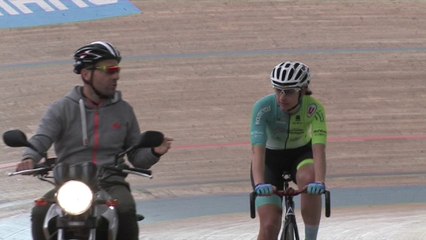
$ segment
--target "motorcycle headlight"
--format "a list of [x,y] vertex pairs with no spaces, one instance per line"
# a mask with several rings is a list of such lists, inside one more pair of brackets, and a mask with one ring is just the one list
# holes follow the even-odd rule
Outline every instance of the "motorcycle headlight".
[[79,215],[85,212],[90,208],[93,198],[93,194],[91,190],[87,185],[82,182],[74,180],[70,180],[62,185],[59,189],[57,193],[57,201],[59,205],[63,210],[69,214],[74,215]]

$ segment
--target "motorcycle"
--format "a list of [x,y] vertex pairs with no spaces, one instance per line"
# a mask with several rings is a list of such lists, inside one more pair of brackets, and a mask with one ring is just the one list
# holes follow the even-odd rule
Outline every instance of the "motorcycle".
[[[41,198],[35,201],[35,204],[39,206],[46,206],[50,205],[49,209],[44,220],[43,231],[46,239],[55,239],[59,240],[76,239],[94,240],[99,239],[115,240],[118,228],[118,218],[115,208],[120,204],[117,200],[112,198],[102,187],[102,182],[109,177],[116,175],[127,176],[127,174],[134,174],[145,177],[152,178],[152,173],[150,170],[130,167],[124,163],[124,156],[129,152],[138,148],[147,148],[159,146],[164,141],[164,136],[161,132],[155,131],[149,131],[143,132],[140,136],[140,141],[135,145],[117,154],[113,165],[103,166],[99,167],[91,162],[87,162],[76,164],[56,163],[56,158],[51,158],[47,156],[47,152],[41,153],[28,141],[25,133],[19,130],[11,130],[3,133],[3,140],[6,145],[12,147],[28,147],[38,152],[44,159],[32,169],[9,173],[9,176],[22,175],[34,175],[40,180],[48,182],[54,185],[56,190],[55,195],[52,199]],[[138,221],[143,219],[143,215],[138,215]]]

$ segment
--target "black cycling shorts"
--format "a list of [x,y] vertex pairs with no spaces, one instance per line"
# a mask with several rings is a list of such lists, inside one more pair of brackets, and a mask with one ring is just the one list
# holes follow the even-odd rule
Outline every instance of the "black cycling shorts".
[[[265,158],[265,183],[269,183],[275,186],[279,189],[283,189],[283,181],[282,174],[285,172],[290,172],[292,179],[292,181],[296,183],[296,179],[297,167],[302,161],[313,158],[312,147],[311,142],[301,147],[293,149],[281,150],[276,150],[266,149]],[[252,174],[251,175],[252,184],[254,184]]]

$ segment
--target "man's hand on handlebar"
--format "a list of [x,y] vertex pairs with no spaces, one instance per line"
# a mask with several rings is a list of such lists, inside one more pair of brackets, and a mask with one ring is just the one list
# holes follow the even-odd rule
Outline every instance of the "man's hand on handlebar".
[[[33,169],[35,165],[34,160],[32,159],[24,159],[26,160],[22,160],[19,164],[18,162],[16,169],[16,172],[27,170]],[[32,174],[30,173],[29,173],[27,174]]]

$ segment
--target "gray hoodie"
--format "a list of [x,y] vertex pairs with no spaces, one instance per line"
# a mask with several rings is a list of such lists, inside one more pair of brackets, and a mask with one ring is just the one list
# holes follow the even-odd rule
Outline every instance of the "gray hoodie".
[[[75,86],[67,96],[54,103],[50,106],[42,119],[37,131],[29,140],[40,152],[45,152],[54,144],[55,153],[59,162],[66,162],[71,164],[81,162],[91,161],[98,165],[110,164],[114,162],[114,155],[137,143],[140,133],[139,125],[132,107],[125,101],[121,97],[121,93],[117,91],[114,98],[101,106],[96,106],[84,97],[82,93],[82,86]],[[136,167],[143,168],[149,168],[157,162],[159,158],[153,154],[149,148],[142,148],[129,153],[127,157],[130,162]],[[23,154],[23,158],[30,158],[39,163],[41,157],[39,154],[28,148]]]

